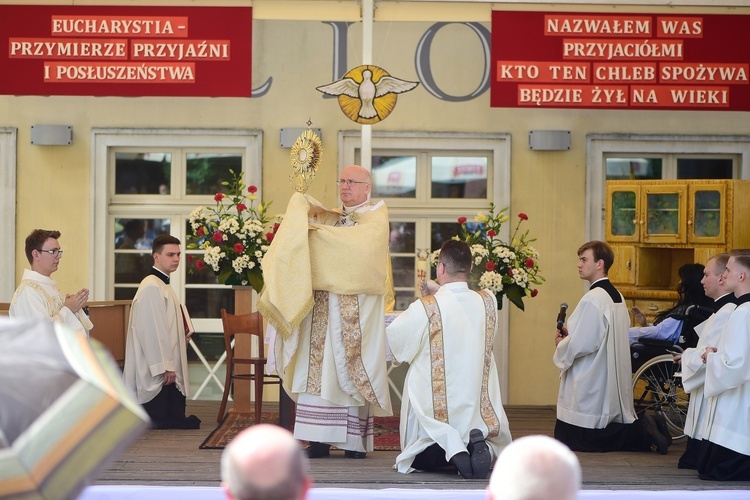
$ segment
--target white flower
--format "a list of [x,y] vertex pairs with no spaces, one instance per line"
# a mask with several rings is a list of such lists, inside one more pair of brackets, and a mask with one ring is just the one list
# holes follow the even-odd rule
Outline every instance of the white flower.
[[218,230],[225,234],[224,240],[227,240],[226,233],[233,234],[237,233],[240,229],[238,221],[234,218],[227,218],[222,220],[219,224]]
[[210,266],[214,272],[219,272],[220,268],[220,262],[222,258],[227,257],[220,247],[210,247],[205,250],[204,255],[204,260],[206,264]]
[[515,261],[516,257],[515,253],[507,247],[503,246],[498,246],[493,249],[493,254],[506,265],[509,266]]
[[480,288],[484,289],[488,289],[494,293],[497,293],[503,289],[502,282],[502,277],[497,273],[493,271],[485,271],[480,278],[479,283]]
[[517,268],[513,270],[512,278],[514,282],[523,288],[526,288],[528,285],[528,275],[527,271],[522,268]]

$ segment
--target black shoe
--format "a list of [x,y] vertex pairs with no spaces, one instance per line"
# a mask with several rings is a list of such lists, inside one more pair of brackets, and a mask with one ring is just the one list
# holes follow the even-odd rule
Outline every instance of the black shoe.
[[317,442],[310,442],[310,444],[306,451],[308,458],[319,458],[328,457],[330,454],[330,445],[328,444]]
[[345,450],[345,457],[347,458],[358,459],[362,459],[366,458],[366,452],[353,451],[349,450]]
[[653,417],[654,421],[659,432],[663,434],[666,440],[668,446],[672,446],[672,436],[669,430],[666,418],[664,414],[660,412],[654,412]]
[[469,453],[465,452],[455,454],[450,460],[450,463],[454,465],[465,479],[472,479],[473,475],[472,465]]
[[488,475],[491,463],[491,457],[489,448],[480,429],[472,429],[470,432],[470,438],[468,448],[470,454],[471,464],[473,472],[473,478],[478,479],[485,479]]
[[649,415],[644,414],[641,418],[644,434],[646,438],[656,449],[661,454],[666,454],[668,447],[667,441],[663,434],[659,431],[653,418]]

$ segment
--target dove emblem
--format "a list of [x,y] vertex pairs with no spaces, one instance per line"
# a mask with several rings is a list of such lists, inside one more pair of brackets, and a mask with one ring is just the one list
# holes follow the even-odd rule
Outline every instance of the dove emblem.
[[386,118],[396,106],[397,94],[407,92],[415,88],[419,83],[399,79],[391,76],[384,69],[370,65],[363,65],[355,68],[346,73],[343,78],[327,85],[316,87],[319,91],[328,95],[337,96],[341,108],[345,115],[355,122],[362,124],[374,124]]

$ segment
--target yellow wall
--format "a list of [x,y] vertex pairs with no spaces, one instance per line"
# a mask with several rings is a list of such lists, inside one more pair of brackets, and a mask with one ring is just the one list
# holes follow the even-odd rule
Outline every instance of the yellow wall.
[[[299,2],[254,2],[253,87],[273,76],[272,90],[261,98],[153,98],[0,96],[0,127],[18,128],[17,229],[16,282],[27,264],[23,255],[23,239],[35,227],[61,229],[65,256],[56,277],[65,292],[88,286],[91,241],[104,235],[91,234],[90,129],[104,127],[235,128],[263,130],[263,198],[274,201],[273,208],[282,212],[292,191],[287,178],[289,171],[289,150],[279,146],[279,129],[286,127],[303,127],[309,117],[322,130],[324,149],[322,165],[310,193],[329,206],[337,203],[337,132],[360,129],[346,118],[334,99],[324,99],[315,87],[332,81],[332,29],[318,21],[285,21],[278,10]],[[538,297],[527,302],[527,311],[511,310],[509,348],[510,404],[555,404],[559,376],[551,361],[553,349],[553,322],[561,301],[574,305],[585,290],[576,272],[576,249],[585,240],[586,168],[586,134],[601,133],[749,135],[750,123],[747,112],[692,112],[514,109],[489,108],[490,91],[471,101],[455,103],[438,100],[421,87],[400,96],[395,110],[386,120],[372,128],[376,131],[511,133],[511,211],[529,214],[528,228],[539,239],[534,245],[542,255],[542,270],[547,280]],[[433,46],[433,71],[442,88],[449,93],[465,94],[477,87],[484,63],[476,35],[465,27],[453,24],[443,30]],[[443,5],[432,4],[429,22],[375,22],[373,63],[402,79],[417,80],[413,57],[417,43]],[[565,152],[535,152],[528,149],[529,130],[571,130],[572,148]],[[73,146],[30,146],[30,126],[37,124],[73,125]],[[355,23],[350,30],[348,69],[361,64],[361,26]],[[703,9],[705,13],[749,14],[749,8],[719,9]],[[382,14],[397,18],[399,6],[388,3]],[[486,4],[482,22],[490,30],[490,4]],[[478,6],[472,5],[466,17],[477,17]],[[697,11],[685,8],[672,8],[670,14]],[[443,7],[455,19],[455,5]],[[290,10],[287,20],[300,15],[299,11]],[[411,8],[408,16],[416,16],[420,10]],[[647,12],[646,7],[628,10]],[[186,1],[174,5],[197,5]],[[232,6],[247,3],[223,2]]]

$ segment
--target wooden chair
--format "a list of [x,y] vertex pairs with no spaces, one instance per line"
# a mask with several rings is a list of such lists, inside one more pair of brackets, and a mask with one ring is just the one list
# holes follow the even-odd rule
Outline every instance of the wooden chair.
[[[234,380],[246,380],[254,382],[255,394],[255,420],[256,424],[261,422],[262,406],[262,397],[264,384],[281,384],[280,378],[276,375],[265,375],[265,367],[267,360],[264,353],[263,318],[259,312],[240,315],[228,314],[224,308],[221,312],[223,327],[226,356],[226,378],[224,390],[217,420],[219,423],[223,420],[230,390]],[[240,335],[256,336],[258,349],[257,357],[239,358],[235,356],[231,341]],[[235,365],[250,365],[250,374],[234,374]]]

